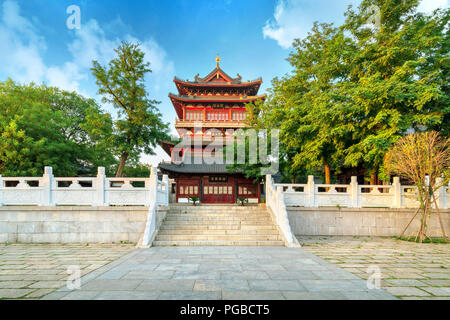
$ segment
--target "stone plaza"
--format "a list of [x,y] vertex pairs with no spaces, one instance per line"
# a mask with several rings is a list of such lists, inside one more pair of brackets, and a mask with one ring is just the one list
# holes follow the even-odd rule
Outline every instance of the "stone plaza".
[[82,278],[80,290],[70,290],[64,287],[43,298],[47,299],[157,299],[170,300],[175,299],[200,300],[240,300],[255,299],[259,300],[312,299],[395,299],[392,295],[382,290],[367,288],[366,281],[338,267],[299,248],[273,247],[212,247],[154,247],[147,249],[138,249],[112,263],[101,268]]
[[[0,299],[183,299],[234,299],[239,300],[250,299],[277,300],[288,299],[300,300],[351,299],[450,299],[450,252],[447,244],[418,244],[380,237],[344,237],[304,236],[298,238],[303,248],[269,247],[153,247],[141,250],[130,244],[101,245],[21,244],[0,245]],[[79,266],[81,273],[81,288],[72,290],[67,289],[68,270],[69,266]],[[368,289],[367,280],[372,274],[367,270],[371,266],[379,267],[381,274],[381,289]]]
[[[7,183],[17,182],[16,186],[4,186],[0,191],[3,200],[0,210],[0,267],[0,299],[134,299],[189,300],[193,299],[236,300],[254,299],[259,300],[306,300],[449,299],[449,244],[418,244],[377,237],[396,235],[415,210],[406,193],[411,187],[399,185],[398,181],[391,186],[362,186],[353,181],[350,185],[331,185],[327,191],[310,176],[306,185],[275,184],[271,176],[266,177],[267,204],[229,205],[199,205],[170,203],[170,182],[166,175],[160,180],[153,168],[150,178],[105,178],[102,167],[90,187],[81,187],[82,178],[54,178],[50,167],[43,177],[36,178],[40,187],[31,187],[25,178],[3,178]],[[449,187],[441,187],[442,217],[447,230],[450,221],[447,201]],[[433,219],[430,228],[434,236],[439,234],[439,224]],[[73,269],[79,270],[80,286],[74,286]],[[78,197],[86,200],[82,207],[73,203]],[[71,181],[72,187],[59,187],[61,181]],[[135,182],[143,183],[144,188],[132,187]],[[380,188],[390,189],[380,193]]]
[[303,249],[320,257],[363,279],[367,279],[371,275],[366,271],[370,267],[379,267],[381,279],[381,288],[402,299],[441,300],[450,300],[450,249],[448,244],[442,243],[427,243],[421,244],[384,237],[345,236],[345,237],[309,236],[298,237]]
[[5,299],[38,299],[47,294],[61,287],[66,285],[66,281],[69,276],[67,271],[70,266],[78,266],[82,276],[87,274],[117,259],[133,250],[134,246],[129,244],[119,245],[103,245],[99,244],[91,245],[77,245],[73,244],[63,245],[59,244],[55,245],[49,244],[0,244],[0,300]]

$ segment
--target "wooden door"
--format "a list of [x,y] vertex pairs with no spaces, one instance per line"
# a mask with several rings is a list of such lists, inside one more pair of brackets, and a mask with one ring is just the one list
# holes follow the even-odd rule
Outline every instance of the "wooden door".
[[234,194],[235,192],[233,183],[229,182],[204,182],[203,185],[202,203],[235,203],[235,199]]

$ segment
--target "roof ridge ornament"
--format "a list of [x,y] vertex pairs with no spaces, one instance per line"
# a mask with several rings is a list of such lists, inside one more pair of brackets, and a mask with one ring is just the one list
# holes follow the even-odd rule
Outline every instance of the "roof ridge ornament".
[[219,53],[217,53],[216,62],[216,68],[219,69],[219,67],[220,69],[219,64],[221,60],[219,56]]

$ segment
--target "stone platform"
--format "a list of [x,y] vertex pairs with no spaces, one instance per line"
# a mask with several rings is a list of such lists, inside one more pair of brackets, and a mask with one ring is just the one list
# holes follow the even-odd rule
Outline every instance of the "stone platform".
[[300,248],[272,247],[251,247],[210,246],[206,247],[154,247],[146,249],[138,249],[107,265],[92,272],[81,279],[81,289],[70,291],[66,286],[44,297],[44,299],[157,299],[163,300],[180,299],[193,300],[197,299],[232,300],[259,299],[267,300],[282,299],[340,299],[396,299],[392,295],[381,289],[367,289],[366,281]]

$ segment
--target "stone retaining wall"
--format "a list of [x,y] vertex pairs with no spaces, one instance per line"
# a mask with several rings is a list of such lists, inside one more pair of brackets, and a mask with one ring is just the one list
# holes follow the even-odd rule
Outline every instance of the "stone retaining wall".
[[[344,208],[332,207],[328,208],[324,207],[318,208],[292,207],[287,207],[291,229],[295,235],[325,235],[329,236],[336,235],[365,236],[398,236],[414,214],[416,209],[371,208]],[[428,235],[435,237],[442,237],[440,226],[436,214],[433,213],[428,228]],[[440,210],[441,215],[447,235],[450,233],[450,210]],[[419,229],[419,220],[417,216],[406,232],[406,235],[410,235],[414,231]]]
[[143,234],[147,219],[148,207],[79,207],[75,206],[59,207],[13,206],[0,207],[0,243],[4,242],[13,243],[17,242],[22,243],[119,243],[120,241],[136,243]]

